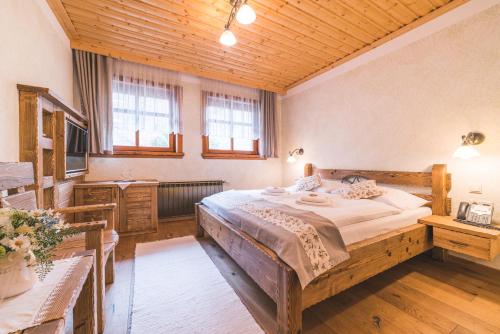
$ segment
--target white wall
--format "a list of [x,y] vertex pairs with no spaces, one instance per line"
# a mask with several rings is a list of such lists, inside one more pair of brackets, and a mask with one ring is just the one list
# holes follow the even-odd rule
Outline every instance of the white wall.
[[44,0],[2,0],[0,6],[0,123],[0,161],[18,161],[19,157],[18,124],[18,95],[16,84],[20,83],[30,85],[49,87],[69,103],[73,101],[72,84],[72,68],[71,51],[68,39]]
[[[500,6],[496,5],[463,21],[370,62],[317,84],[309,86],[283,99],[283,151],[302,146],[306,151],[298,164],[284,165],[283,176],[286,184],[302,173],[303,164],[309,161],[322,168],[341,168],[422,171],[429,170],[433,163],[447,163],[449,171],[453,174],[452,198],[455,211],[460,200],[475,199],[493,200],[497,208],[495,219],[500,219]],[[486,134],[486,142],[479,147],[481,157],[471,161],[456,160],[451,157],[460,142],[461,135],[476,129]],[[469,186],[482,185],[483,195],[473,195],[469,193]]]
[[193,78],[189,78],[183,82],[183,122],[184,126],[183,143],[185,156],[181,159],[157,158],[90,158],[90,173],[86,179],[93,180],[115,179],[120,177],[145,178],[153,178],[163,181],[202,180],[212,180],[221,179],[227,181],[225,188],[249,188],[262,187],[281,184],[281,159],[255,160],[234,160],[202,159],[201,154],[202,150],[200,124],[200,86],[199,81]]

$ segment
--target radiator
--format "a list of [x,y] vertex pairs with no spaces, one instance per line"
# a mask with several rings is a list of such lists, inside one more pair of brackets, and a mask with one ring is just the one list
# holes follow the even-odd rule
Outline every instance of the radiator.
[[213,181],[203,181],[181,182],[160,182],[158,190],[158,215],[160,219],[164,219],[179,218],[194,215],[194,205],[202,200],[203,198],[219,192],[223,191],[223,185],[224,181],[220,180]]

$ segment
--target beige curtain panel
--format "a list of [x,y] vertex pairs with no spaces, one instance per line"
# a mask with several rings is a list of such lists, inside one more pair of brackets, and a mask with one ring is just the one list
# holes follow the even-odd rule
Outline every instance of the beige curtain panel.
[[261,130],[260,151],[262,156],[272,158],[278,157],[278,136],[276,102],[276,94],[272,92],[260,90],[259,95],[261,115]]
[[112,152],[113,148],[112,137],[113,126],[112,119],[112,103],[111,70],[112,64],[110,58],[79,50],[73,50],[73,56],[76,79],[76,83],[79,93],[82,110],[89,117],[90,153],[101,154]]

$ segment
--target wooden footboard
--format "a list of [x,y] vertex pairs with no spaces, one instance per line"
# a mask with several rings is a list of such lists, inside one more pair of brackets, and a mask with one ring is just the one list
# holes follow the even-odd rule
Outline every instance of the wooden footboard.
[[271,250],[211,211],[203,205],[197,205],[196,210],[199,233],[205,232],[209,234],[260,287],[269,296],[277,303],[277,325],[278,333],[301,333],[302,323],[302,310],[309,307],[396,265],[431,248],[432,244],[430,233],[427,227],[420,224],[416,224],[382,235],[353,244],[347,247],[352,258],[317,278],[302,290],[295,272],[286,264]]

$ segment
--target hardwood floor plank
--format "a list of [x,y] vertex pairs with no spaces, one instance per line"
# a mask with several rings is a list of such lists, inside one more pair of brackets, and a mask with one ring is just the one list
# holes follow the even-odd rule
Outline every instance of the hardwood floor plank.
[[405,312],[421,322],[426,324],[434,328],[441,333],[449,333],[458,326],[454,321],[440,315],[433,307],[428,307],[419,302],[414,298],[400,289],[399,290],[395,284],[391,284],[385,279],[374,278],[363,284],[367,287],[367,289],[380,298],[400,309],[401,311]]
[[[483,333],[500,333],[500,273],[492,270],[483,270],[475,265],[436,262],[424,255],[410,260],[336,296],[305,310],[303,316],[303,334],[410,333],[441,333],[460,334]],[[193,220],[160,223],[159,232],[153,234],[122,238],[116,249],[116,274],[115,283],[107,287],[106,306],[107,313],[105,334],[126,334],[129,321],[135,250],[136,243],[172,238],[195,234],[196,228]],[[259,324],[269,333],[275,333],[275,321],[276,307],[272,301],[212,239],[201,239],[200,243],[226,280],[233,288]]]
[[436,288],[431,284],[422,282],[416,278],[410,275],[400,276],[396,279],[392,278],[393,272],[387,272],[370,280],[370,284],[384,284],[387,279],[391,280],[390,287],[394,291],[400,296],[417,305],[421,305],[426,308],[431,309],[439,316],[452,321],[477,333],[498,333],[499,329],[485,321],[484,318],[477,317],[469,312],[471,305],[471,301],[465,301],[459,297],[455,297],[450,293],[443,293],[440,288]]

